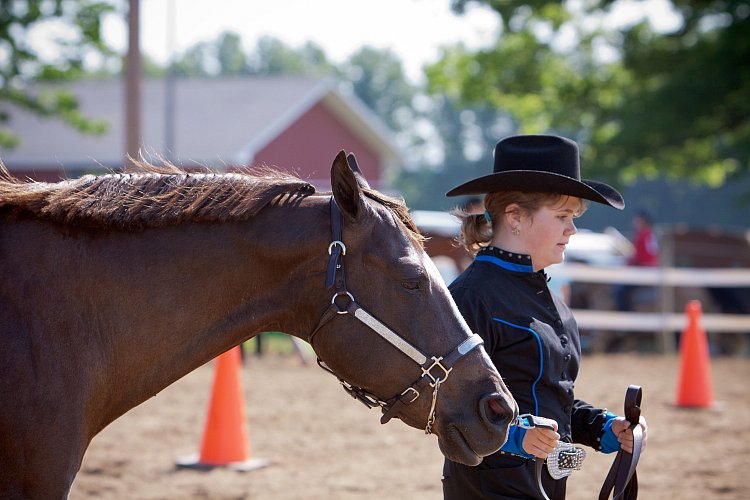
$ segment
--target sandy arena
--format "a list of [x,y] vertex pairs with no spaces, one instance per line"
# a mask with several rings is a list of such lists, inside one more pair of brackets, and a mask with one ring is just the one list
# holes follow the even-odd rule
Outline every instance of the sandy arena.
[[[221,469],[204,472],[175,468],[175,459],[196,452],[201,439],[213,374],[213,363],[203,366],[112,424],[93,440],[71,491],[70,499],[305,499],[440,499],[442,458],[435,438],[395,420],[381,427],[377,410],[369,410],[346,395],[335,379],[313,365],[304,365],[297,356],[267,355],[261,358],[251,357],[242,370],[251,456],[272,460],[270,467],[245,473]],[[644,387],[643,411],[650,424],[649,444],[639,466],[640,498],[644,500],[681,499],[750,499],[750,484],[744,476],[750,469],[750,427],[745,423],[750,415],[750,361],[746,358],[713,358],[712,374],[716,406],[705,411],[674,408],[679,359],[675,357],[627,355],[584,356],[581,376],[576,386],[577,396],[621,413],[623,393],[630,382]],[[589,453],[584,469],[569,479],[569,499],[596,499],[613,456]]]

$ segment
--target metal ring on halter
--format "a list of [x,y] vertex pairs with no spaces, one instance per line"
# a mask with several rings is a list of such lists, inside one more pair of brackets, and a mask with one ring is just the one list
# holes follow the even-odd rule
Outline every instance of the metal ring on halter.
[[348,314],[348,307],[343,309],[337,307],[339,306],[336,304],[336,300],[339,296],[346,295],[353,304],[354,298],[350,292],[346,291],[342,291],[334,294],[331,301],[331,305],[335,306],[339,309],[336,312],[339,314]]
[[[433,381],[428,384],[432,387],[435,387],[436,384],[446,381],[449,375],[453,368],[445,368],[442,364],[443,357],[438,357],[432,356],[433,363],[427,368],[422,367],[422,376],[426,376]],[[433,367],[437,367],[443,370],[444,374],[443,379],[438,376],[433,376],[431,372]]]
[[345,244],[341,241],[337,240],[333,240],[329,245],[328,250],[328,254],[331,255],[334,246],[338,246],[341,247],[342,251],[342,255],[346,255],[346,248]]

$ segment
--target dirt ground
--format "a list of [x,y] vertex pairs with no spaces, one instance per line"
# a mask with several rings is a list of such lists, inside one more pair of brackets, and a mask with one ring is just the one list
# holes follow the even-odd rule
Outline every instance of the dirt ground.
[[[213,374],[213,364],[203,366],[109,426],[93,441],[71,490],[71,499],[275,499],[440,499],[442,458],[435,439],[396,420],[381,427],[377,410],[369,410],[346,395],[335,379],[313,365],[304,365],[297,356],[268,355],[249,359],[242,371],[251,457],[271,460],[271,466],[250,472],[216,469],[206,472],[175,468],[175,460],[196,451],[201,439]],[[649,443],[639,465],[640,499],[750,499],[750,482],[743,476],[750,471],[750,361],[746,358],[714,358],[711,365],[716,404],[712,409],[691,410],[674,407],[678,373],[678,357],[624,355],[591,355],[585,358],[577,387],[577,396],[621,413],[625,388],[631,383],[644,386],[643,412],[650,424]],[[584,469],[569,480],[569,499],[595,499],[614,455],[589,454]]]

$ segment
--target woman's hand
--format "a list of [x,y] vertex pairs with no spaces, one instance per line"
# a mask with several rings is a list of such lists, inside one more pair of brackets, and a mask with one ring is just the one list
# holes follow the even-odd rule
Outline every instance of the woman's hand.
[[[558,427],[557,423],[553,420],[545,418],[545,420],[552,424],[555,430],[539,427],[534,427],[526,430],[522,443],[523,450],[539,458],[546,458],[556,447],[560,436],[556,431]],[[542,417],[536,417],[538,420]]]
[[[630,422],[623,417],[618,417],[612,421],[611,429],[617,438],[621,446],[621,449],[631,454],[633,450],[633,436],[632,431],[630,428]],[[641,416],[639,422],[642,428],[643,439],[642,444],[642,449],[645,448],[647,440],[647,432],[648,428],[645,418]]]

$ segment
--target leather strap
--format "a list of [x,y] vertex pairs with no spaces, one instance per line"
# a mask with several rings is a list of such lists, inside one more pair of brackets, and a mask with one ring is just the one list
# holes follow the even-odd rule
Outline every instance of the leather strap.
[[326,276],[326,288],[330,289],[333,285],[337,291],[342,291],[346,290],[346,286],[343,262],[343,257],[346,251],[343,242],[342,235],[343,217],[337,203],[332,196],[330,202],[332,244],[329,247],[329,259]]
[[543,500],[550,500],[545,491],[542,480],[543,475],[543,471],[545,464],[545,459],[539,458],[538,457],[534,459],[535,461],[535,472],[537,484],[538,489],[542,496]]
[[344,257],[346,250],[342,234],[343,216],[333,196],[330,199],[331,229],[332,240],[328,248],[329,258],[326,273],[326,289],[335,289],[331,301],[308,338],[308,342],[315,348],[314,343],[315,337],[322,327],[339,315],[349,315],[359,320],[420,366],[422,374],[413,384],[397,396],[385,401],[363,389],[352,385],[336,375],[322,360],[318,358],[318,365],[338,378],[346,392],[370,408],[381,407],[384,414],[380,422],[385,423],[399,413],[405,405],[411,404],[419,398],[422,392],[428,388],[432,390],[432,398],[425,431],[429,435],[435,418],[435,411],[438,392],[441,384],[446,381],[453,366],[460,358],[482,343],[481,337],[475,334],[466,339],[444,357],[433,356],[429,358],[415,347],[357,304],[352,294],[347,290],[344,269]]
[[[641,412],[642,387],[630,385],[626,391],[625,402],[625,418],[630,422],[634,440],[632,454],[621,450],[617,454],[600,492],[599,500],[608,500],[610,494],[614,489],[614,496],[612,500],[636,500],[638,489],[636,470],[637,464],[642,450],[643,438],[643,429],[639,423]],[[545,459],[535,458],[535,473],[537,486],[543,500],[550,500],[545,491],[542,481]],[[542,427],[553,428],[531,415],[519,416],[516,424],[524,428]]]
[[[543,500],[550,500],[543,486],[543,476],[546,459],[535,457],[535,475],[538,489],[542,496]],[[540,427],[555,430],[554,426],[533,415],[525,415],[526,419],[530,419],[529,427]]]
[[625,418],[630,422],[633,435],[633,454],[619,450],[605,480],[599,495],[599,500],[608,500],[612,492],[614,496],[611,500],[637,500],[638,487],[636,469],[642,449],[643,441],[643,430],[639,422],[641,411],[642,387],[632,385],[627,388],[625,399]]
[[[415,401],[425,389],[431,388],[435,378],[441,378],[439,373],[437,377],[431,374],[431,369],[435,364],[435,358],[433,357],[421,366],[424,374],[396,398],[388,401],[387,406],[383,408],[383,414],[381,417],[381,424],[384,424],[400,413],[404,407]],[[440,365],[449,371],[452,370],[453,365],[463,356],[476,347],[484,343],[480,336],[476,334],[472,334],[471,336],[460,344],[452,351],[441,360]],[[447,373],[442,378],[443,381],[447,377]]]

